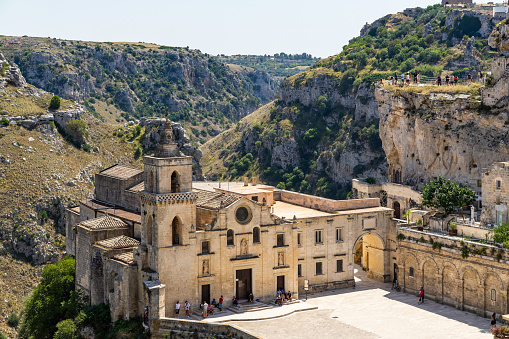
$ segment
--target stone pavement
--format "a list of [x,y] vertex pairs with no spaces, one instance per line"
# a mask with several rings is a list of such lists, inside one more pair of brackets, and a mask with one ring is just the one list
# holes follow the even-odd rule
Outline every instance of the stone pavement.
[[286,304],[282,306],[275,306],[269,309],[263,310],[240,313],[235,313],[227,309],[219,314],[211,315],[204,319],[200,317],[192,317],[203,322],[215,322],[220,323],[242,321],[255,321],[279,318],[303,311],[316,310],[318,307],[305,302],[297,302],[290,304]]
[[394,339],[399,338],[434,338],[491,339],[489,319],[479,317],[473,314],[427,300],[423,305],[417,305],[417,299],[414,295],[390,290],[391,284],[383,284],[366,278],[365,272],[356,270],[356,288],[349,288],[308,295],[307,305],[319,307],[315,310],[295,313],[288,316],[270,320],[250,321],[235,321],[230,323],[247,330],[256,335],[266,338],[349,338],[353,339],[382,338]]

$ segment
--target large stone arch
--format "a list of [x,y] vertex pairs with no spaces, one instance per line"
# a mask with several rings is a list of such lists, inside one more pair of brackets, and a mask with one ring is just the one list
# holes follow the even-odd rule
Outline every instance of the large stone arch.
[[450,262],[444,262],[440,271],[440,274],[443,275],[443,273],[444,269],[449,268],[455,272],[455,276],[453,277],[456,279],[460,279],[459,272],[456,266]]
[[425,263],[429,261],[434,265],[435,269],[436,269],[435,274],[439,274],[440,272],[439,267],[435,260],[430,256],[427,256],[422,259],[421,258],[421,263],[419,267],[419,269],[423,269]]
[[472,267],[468,266],[463,269],[461,275],[463,286],[463,305],[466,310],[473,310],[478,307],[484,304],[483,298],[482,291],[479,287],[480,283],[479,276],[478,272]]
[[439,269],[437,263],[430,257],[426,257],[421,260],[421,264],[420,268],[422,276],[422,286],[424,289],[426,296],[434,298],[436,300],[441,294],[440,288],[441,284],[439,276],[438,277]]
[[482,282],[485,286],[486,280],[487,280],[489,276],[493,276],[496,280],[497,279],[500,285],[499,286],[500,290],[505,290],[503,281],[502,280],[498,274],[494,272],[490,271],[490,272],[485,273],[482,278]]
[[405,290],[407,290],[411,292],[419,290],[422,281],[421,279],[419,267],[419,262],[416,256],[412,253],[408,253],[403,257],[404,269],[404,282],[403,282]]
[[380,234],[373,232],[362,232],[357,238],[353,244],[352,251],[355,257],[355,250],[358,246],[359,243],[362,243],[361,249],[362,253],[362,258],[361,265],[367,270],[367,274],[369,278],[385,282],[390,281],[389,253],[386,249],[386,241]]
[[469,271],[470,271],[474,274],[476,279],[475,282],[478,285],[482,285],[481,275],[479,273],[476,269],[469,265],[464,267],[460,270],[460,278],[463,279],[464,279],[464,275]]
[[444,262],[441,272],[442,278],[442,299],[445,304],[456,307],[462,303],[461,297],[462,287],[460,283],[459,277],[459,273],[455,265],[448,262]]
[[[504,295],[506,294],[501,292],[505,292],[502,280],[500,278],[495,272],[489,272],[484,275],[483,283],[484,287],[484,300],[485,310],[490,313],[494,312],[500,314],[504,314],[505,310],[503,309],[504,301]],[[493,299],[493,293],[495,294]]]

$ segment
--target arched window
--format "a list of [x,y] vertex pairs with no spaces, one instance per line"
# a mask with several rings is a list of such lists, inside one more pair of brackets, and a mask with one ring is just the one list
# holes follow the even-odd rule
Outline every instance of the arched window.
[[260,243],[260,228],[258,227],[254,227],[253,230],[253,243]]
[[227,231],[227,245],[229,245],[233,246],[234,244],[234,234],[233,229],[232,231],[231,229]]
[[148,217],[146,231],[147,238],[146,239],[147,244],[152,244],[152,217],[151,215]]
[[154,192],[154,176],[152,171],[150,171],[149,180],[149,192],[152,193]]
[[180,235],[181,231],[181,226],[178,217],[176,217],[173,219],[172,226],[172,244],[175,245],[180,245],[181,243]]
[[179,174],[175,171],[174,171],[171,176],[171,191],[172,193],[176,193],[180,192],[180,178]]

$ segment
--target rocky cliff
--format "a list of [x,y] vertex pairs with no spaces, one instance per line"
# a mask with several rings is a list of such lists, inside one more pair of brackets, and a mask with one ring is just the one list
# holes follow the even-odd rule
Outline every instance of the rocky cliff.
[[[109,120],[111,113],[116,120],[156,116],[169,116],[172,120],[193,125],[193,129],[188,130],[197,141],[206,140],[221,131],[232,122],[237,121],[257,108],[262,104],[272,100],[276,91],[276,84],[267,73],[248,68],[244,68],[238,71],[232,70],[216,58],[196,50],[139,43],[102,43],[25,37],[19,45],[7,45],[1,48],[9,60],[18,64],[28,83],[65,98],[75,100],[86,104],[98,118]],[[6,38],[0,38],[0,44],[5,45]]]
[[479,93],[454,94],[441,92],[421,93],[408,93],[400,91],[388,91],[380,88],[376,93],[376,98],[379,104],[380,126],[380,135],[389,166],[389,171],[400,170],[404,184],[419,186],[441,175],[461,183],[468,184],[479,191],[478,181],[481,177],[481,170],[494,162],[509,160],[509,150],[507,146],[509,142],[509,117],[507,113],[487,109],[481,105]]

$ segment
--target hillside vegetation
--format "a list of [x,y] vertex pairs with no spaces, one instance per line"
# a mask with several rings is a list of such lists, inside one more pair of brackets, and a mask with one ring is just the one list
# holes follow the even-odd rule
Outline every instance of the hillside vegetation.
[[[495,24],[486,13],[450,8],[445,9],[438,4],[424,9],[418,8],[386,16],[363,28],[360,36],[351,40],[339,54],[319,61],[308,70],[286,78],[281,84],[279,93],[274,103],[252,114],[259,119],[245,120],[221,136],[216,137],[203,146],[204,158],[211,159],[219,154],[222,161],[214,160],[205,163],[205,173],[223,180],[233,180],[252,175],[260,176],[262,181],[282,188],[334,198],[345,198],[350,189],[351,179],[357,177],[371,177],[383,181],[387,175],[387,163],[379,134],[378,105],[374,97],[374,82],[400,72],[418,71],[423,79],[451,73],[465,79],[469,72],[476,75],[478,70],[489,68],[490,57],[495,53],[487,44],[487,38]],[[449,91],[457,92],[463,90],[476,94],[479,90],[479,85],[461,86]],[[425,86],[415,90],[430,91],[432,86]],[[488,20],[481,29],[481,20]],[[223,137],[235,133],[235,138]],[[414,91],[407,87],[404,91]]]
[[237,55],[227,56],[223,54],[217,56],[223,63],[239,65],[256,69],[268,73],[278,84],[285,78],[283,77],[294,75],[314,65],[314,63],[320,59],[306,53],[296,54],[277,53],[273,55]]
[[215,57],[187,48],[180,48],[141,43],[109,43],[61,40],[46,38],[24,37],[19,45],[5,45],[8,38],[0,38],[1,50],[10,61],[16,63],[29,83],[67,99],[73,99],[85,104],[98,119],[112,122],[152,116],[168,116],[172,120],[185,124],[191,136],[197,142],[207,140],[254,110],[262,104],[273,99],[276,85],[267,73],[253,69],[243,69],[235,72]]

